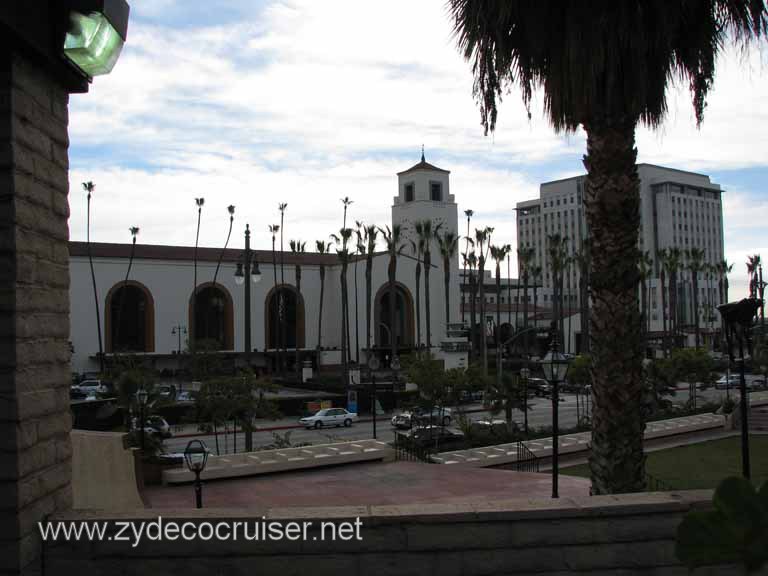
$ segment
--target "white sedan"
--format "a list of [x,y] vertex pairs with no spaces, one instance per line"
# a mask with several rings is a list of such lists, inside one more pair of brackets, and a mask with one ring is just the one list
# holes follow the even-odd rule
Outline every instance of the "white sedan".
[[325,426],[343,426],[347,427],[351,426],[353,422],[357,420],[357,413],[348,412],[345,408],[330,408],[321,410],[312,416],[306,417],[299,420],[300,424],[307,428],[321,428]]

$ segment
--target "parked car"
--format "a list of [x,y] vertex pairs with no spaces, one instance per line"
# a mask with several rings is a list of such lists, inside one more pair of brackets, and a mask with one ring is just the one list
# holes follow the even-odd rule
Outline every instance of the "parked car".
[[432,424],[429,425],[419,426],[405,433],[406,436],[419,443],[457,441],[463,440],[465,436],[461,430]]
[[95,397],[98,394],[105,394],[108,392],[108,388],[106,384],[100,380],[83,380],[78,385],[70,387],[71,389],[82,394]]
[[156,415],[152,415],[147,418],[145,424],[146,424],[145,428],[150,428],[157,432],[157,434],[163,438],[168,438],[172,436],[171,430],[169,425],[165,419],[161,417]]
[[723,376],[715,382],[715,388],[719,389],[738,388],[740,384],[740,377],[737,375],[732,375],[728,376]]
[[181,391],[176,395],[175,399],[177,403],[184,402],[193,402],[194,398],[191,392],[187,391]]
[[357,419],[357,413],[350,412],[343,408],[331,408],[321,410],[311,416],[299,419],[299,421],[306,429],[315,428],[321,428],[325,426],[341,426],[350,427]]
[[175,398],[176,394],[176,387],[172,385],[165,384],[159,386],[157,390],[158,390],[158,396],[163,399],[171,400],[171,399]]
[[391,422],[393,427],[401,429],[405,429],[430,424],[441,424],[444,426],[450,426],[452,415],[451,409],[436,406],[430,409],[418,407],[412,411],[407,411],[392,417]]
[[484,419],[471,422],[471,426],[472,430],[481,434],[502,434],[507,432],[508,428],[506,420],[500,419]]

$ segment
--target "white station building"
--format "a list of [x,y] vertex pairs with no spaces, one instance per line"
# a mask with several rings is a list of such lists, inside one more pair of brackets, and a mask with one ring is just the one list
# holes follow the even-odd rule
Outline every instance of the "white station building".
[[[99,370],[99,329],[106,359],[117,353],[134,353],[158,370],[179,368],[179,353],[187,350],[189,341],[205,342],[236,363],[245,350],[245,289],[235,276],[238,262],[243,262],[244,249],[197,248],[196,271],[194,247],[137,244],[128,280],[126,276],[132,247],[128,244],[91,243],[90,249],[95,276],[98,310],[97,317],[87,243],[70,242],[70,276],[72,369],[79,372]],[[279,346],[288,351],[286,358],[292,364],[296,348],[315,364],[340,364],[342,340],[341,264],[336,254],[276,252],[277,268],[271,251],[252,251],[261,273],[260,282],[250,284],[251,363],[257,367],[274,367]],[[380,236],[380,249],[373,258],[372,287],[371,349],[385,364],[389,358],[393,333],[400,355],[427,343],[426,308],[423,271],[421,282],[421,343],[417,343],[415,259],[409,246],[397,259],[395,327],[390,326],[388,269],[389,255]],[[413,223],[429,219],[443,231],[458,234],[457,205],[450,189],[449,172],[427,163],[422,155],[421,162],[398,174],[398,194],[394,197],[391,225],[402,225],[402,245],[415,238]],[[436,355],[451,356],[451,365],[461,365],[467,357],[450,344],[446,315],[444,272],[438,244],[433,239],[430,289],[431,345]],[[348,269],[350,361],[367,362],[365,256],[353,256]],[[460,320],[458,253],[451,259],[448,308],[451,323]],[[320,328],[321,269],[325,277]],[[220,257],[222,262],[214,284],[214,276]],[[195,273],[197,280],[195,306],[193,300]],[[300,292],[295,281],[300,267]],[[354,252],[354,240],[348,246]]]

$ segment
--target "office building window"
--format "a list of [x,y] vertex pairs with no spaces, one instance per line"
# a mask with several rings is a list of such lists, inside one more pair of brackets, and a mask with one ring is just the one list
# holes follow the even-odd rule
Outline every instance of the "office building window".
[[408,183],[406,184],[405,185],[405,200],[406,202],[410,202],[414,201],[414,183]]
[[431,181],[430,184],[430,200],[440,202],[443,200],[442,189],[442,183]]

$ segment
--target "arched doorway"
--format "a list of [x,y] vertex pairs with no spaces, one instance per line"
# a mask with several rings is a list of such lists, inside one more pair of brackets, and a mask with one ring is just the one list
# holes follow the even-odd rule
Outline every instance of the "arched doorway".
[[305,311],[303,297],[297,291],[295,287],[288,285],[281,285],[269,291],[265,303],[265,340],[267,349],[276,349],[281,348],[292,349],[305,347]]
[[189,336],[198,344],[203,343],[212,349],[232,350],[234,346],[233,307],[231,295],[221,284],[208,283],[198,286],[194,310],[194,320],[192,316],[192,298],[190,298],[189,313],[189,325],[192,329]]
[[391,347],[392,343],[393,332],[398,348],[410,348],[414,346],[414,326],[413,299],[408,289],[398,281],[395,285],[395,319],[394,332],[391,327],[389,283],[385,283],[377,292],[375,302],[375,343],[378,348]]
[[154,352],[154,304],[152,296],[147,287],[138,282],[131,280],[114,285],[108,292],[105,304],[105,318],[106,352]]

